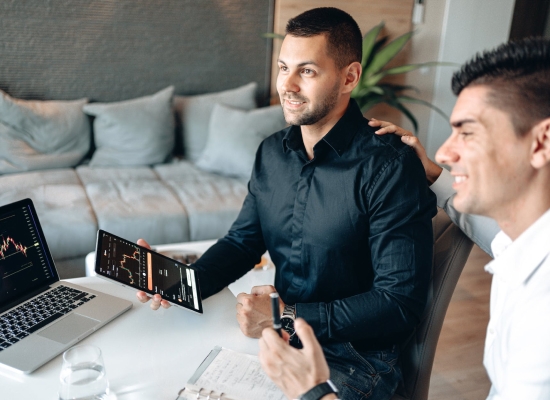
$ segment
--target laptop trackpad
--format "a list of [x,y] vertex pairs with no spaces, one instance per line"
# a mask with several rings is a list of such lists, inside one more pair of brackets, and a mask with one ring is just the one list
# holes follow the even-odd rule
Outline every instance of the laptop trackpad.
[[83,334],[91,330],[98,325],[99,321],[83,316],[76,314],[71,314],[37,334],[60,343],[66,344],[81,336]]

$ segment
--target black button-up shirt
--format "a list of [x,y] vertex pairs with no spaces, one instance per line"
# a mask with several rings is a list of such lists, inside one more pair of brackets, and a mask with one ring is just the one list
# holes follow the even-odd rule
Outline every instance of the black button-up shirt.
[[296,304],[297,316],[302,317],[310,324],[321,342],[330,340],[351,342],[360,350],[383,348],[401,342],[418,323],[426,303],[431,272],[433,235],[431,218],[437,213],[435,197],[428,187],[424,170],[416,154],[395,135],[376,136],[353,99],[344,116],[314,147],[314,158],[308,161],[299,126],[291,126],[268,137],[259,147],[242,210],[227,235],[203,255],[194,266],[199,269],[203,298],[213,294],[249,271],[267,248],[276,266],[275,286],[285,304]]

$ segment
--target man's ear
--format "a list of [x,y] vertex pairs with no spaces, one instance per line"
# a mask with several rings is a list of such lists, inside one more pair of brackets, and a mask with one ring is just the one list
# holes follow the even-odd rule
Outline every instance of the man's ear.
[[358,62],[353,62],[348,66],[344,68],[346,73],[345,77],[344,86],[341,93],[350,93],[357,85],[361,76],[362,70],[362,65]]
[[550,117],[536,124],[532,129],[533,141],[531,148],[531,164],[534,168],[539,169],[547,165],[550,165]]

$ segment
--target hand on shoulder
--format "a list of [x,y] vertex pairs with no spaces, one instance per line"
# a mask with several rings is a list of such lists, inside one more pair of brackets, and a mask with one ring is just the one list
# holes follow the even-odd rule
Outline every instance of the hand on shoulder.
[[371,118],[368,124],[372,127],[381,129],[379,129],[374,132],[378,135],[382,135],[392,133],[401,137],[401,141],[411,147],[415,152],[421,161],[426,173],[427,180],[431,185],[435,182],[442,172],[442,168],[430,159],[428,157],[425,149],[417,137],[413,133],[387,121],[383,121]]

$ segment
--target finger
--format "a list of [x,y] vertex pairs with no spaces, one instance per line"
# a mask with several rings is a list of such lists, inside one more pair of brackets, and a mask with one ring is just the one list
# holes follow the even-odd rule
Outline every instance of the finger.
[[[266,346],[272,349],[282,346],[286,346],[287,344],[286,342],[285,344],[284,335],[283,338],[279,337],[278,333],[272,328],[265,328],[262,332],[262,337],[266,344]],[[287,337],[288,336],[288,332],[287,334],[283,329],[283,336],[285,333]]]
[[305,350],[312,351],[316,351],[320,349],[320,345],[316,337],[312,328],[306,321],[301,318],[297,318],[294,325],[296,332],[302,343]]
[[151,249],[151,247],[145,240],[140,238],[139,240],[138,238],[137,244],[143,247],[145,247],[149,249]]
[[243,299],[248,297],[249,295],[247,293],[241,292],[243,293],[239,293],[236,298],[238,303],[241,303],[242,304]]
[[271,285],[262,285],[260,286],[256,286],[252,287],[251,294],[254,295],[261,295],[268,294],[276,292],[276,289]]
[[150,299],[150,298],[146,293],[142,291],[138,291],[137,293],[136,291],[136,296],[140,302],[145,303],[149,301]]
[[390,122],[386,121],[378,120],[374,118],[371,118],[368,124],[372,127],[385,127],[387,126],[394,125]]
[[170,302],[167,301],[163,299],[162,301],[161,299],[161,306],[166,309],[170,308],[171,306]]
[[152,298],[151,300],[152,300],[150,305],[151,309],[156,310],[161,306],[161,297],[159,294],[155,294]]
[[418,138],[414,136],[401,136],[401,141],[414,149],[416,153],[420,156],[424,153],[425,153],[425,150]]
[[290,336],[288,332],[284,330],[281,330],[282,335],[282,339],[288,344],[290,341]]

